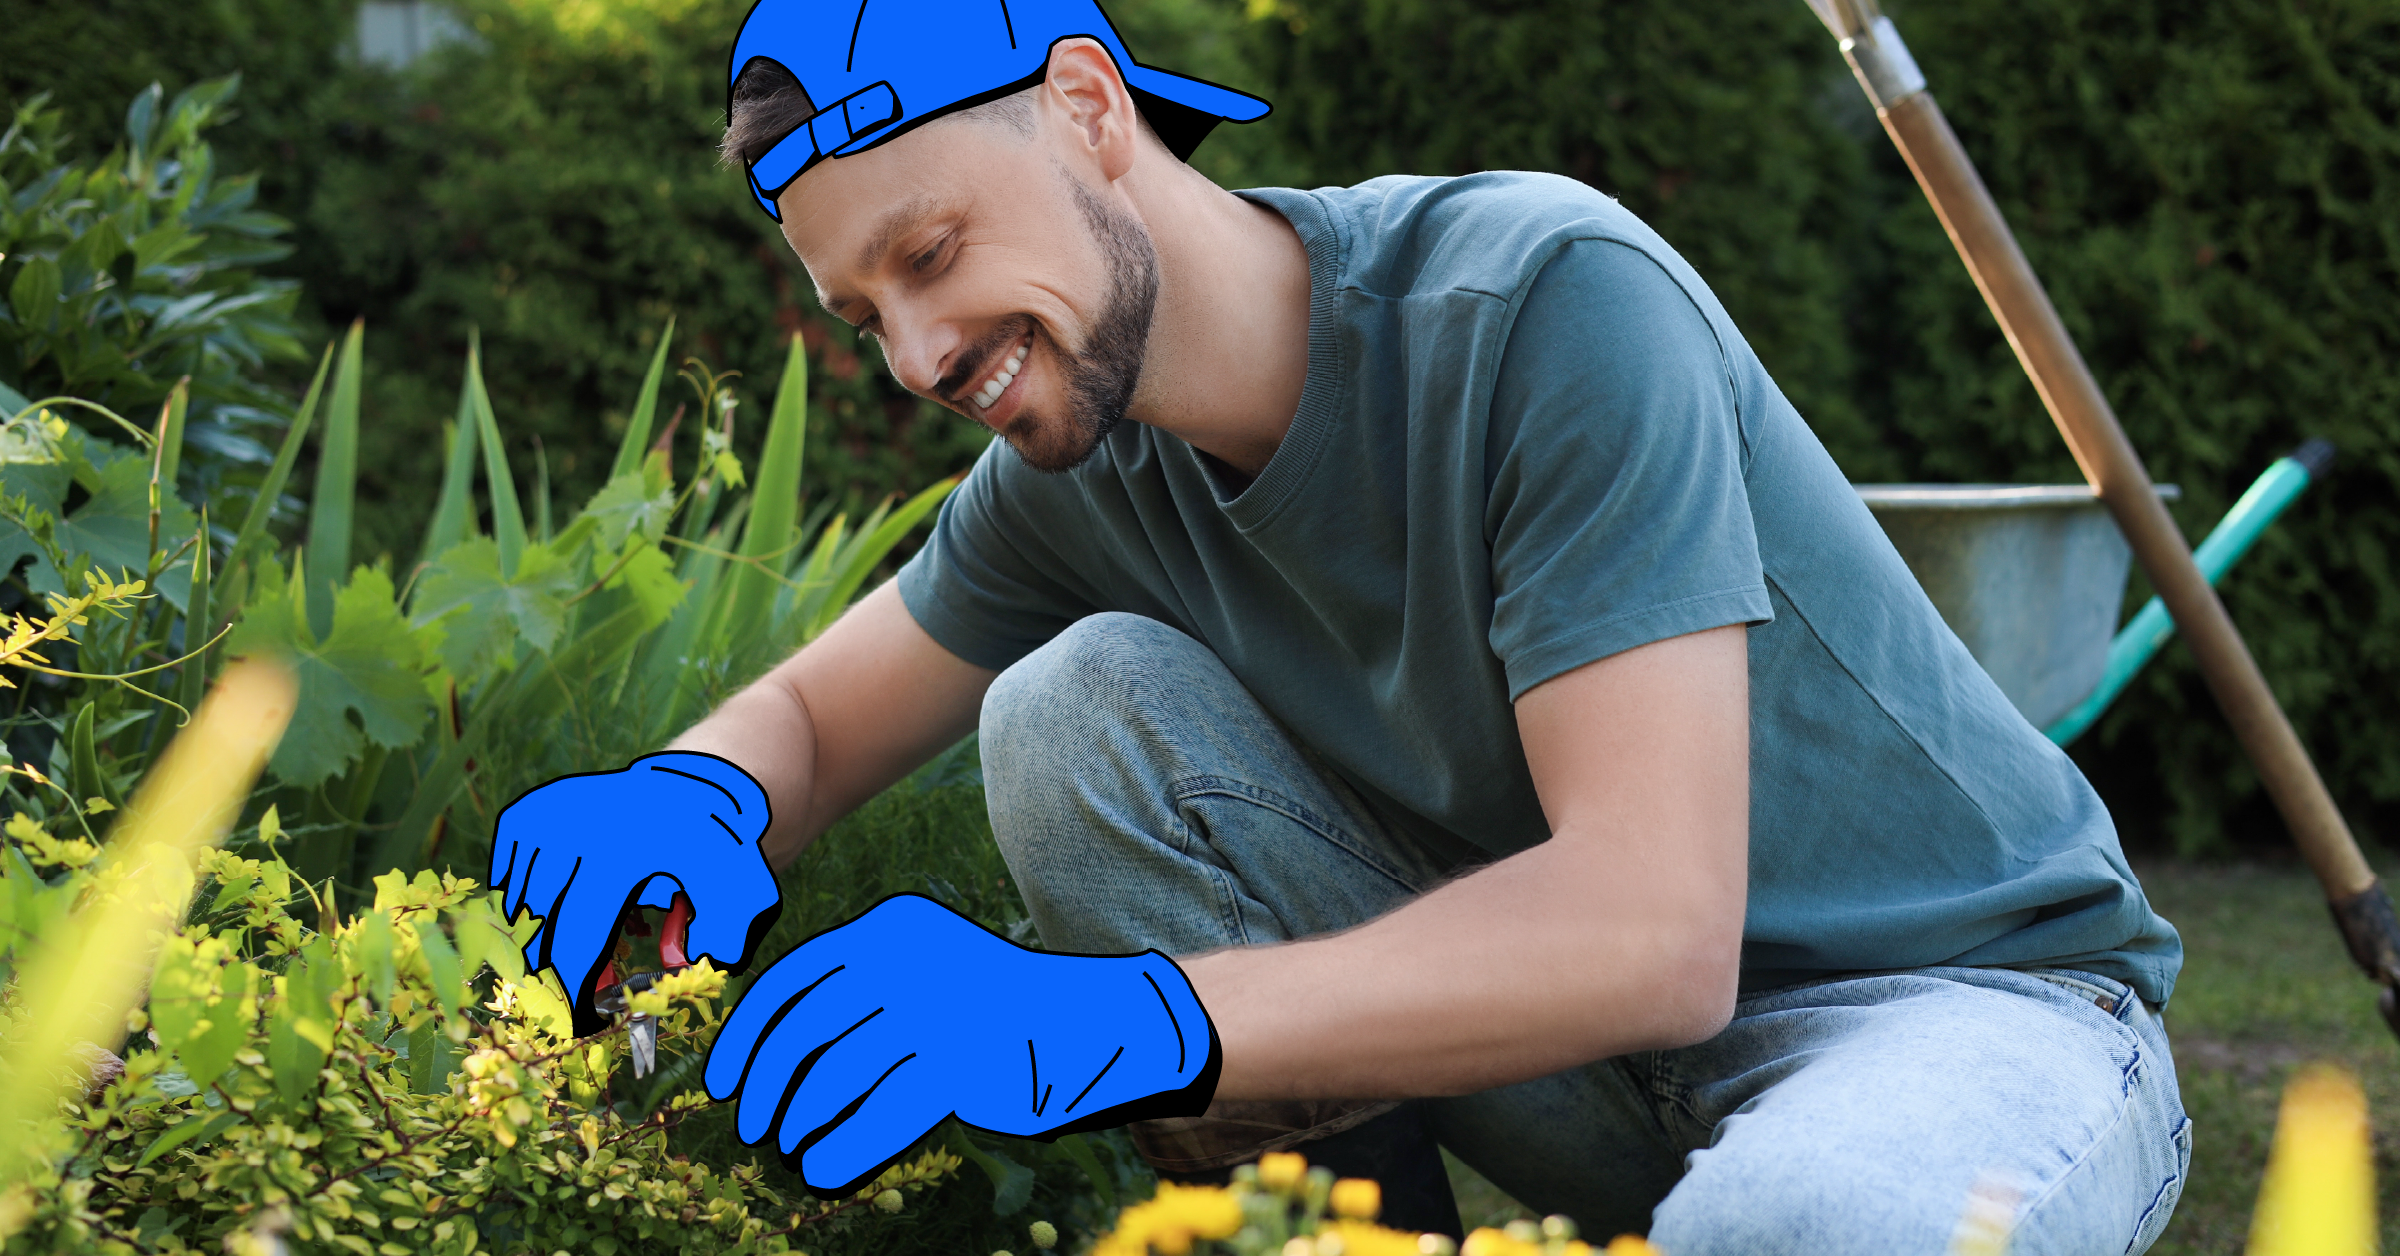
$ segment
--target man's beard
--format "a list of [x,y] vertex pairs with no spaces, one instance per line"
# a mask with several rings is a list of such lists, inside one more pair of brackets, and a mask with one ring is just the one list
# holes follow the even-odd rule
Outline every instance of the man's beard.
[[1065,472],[1083,464],[1124,418],[1143,369],[1159,283],[1157,255],[1144,225],[1060,169],[1108,268],[1110,287],[1105,303],[1084,344],[1073,351],[1053,341],[1068,390],[1068,411],[1062,418],[1048,420],[1029,409],[1021,410],[1002,433],[1026,465],[1045,472]]

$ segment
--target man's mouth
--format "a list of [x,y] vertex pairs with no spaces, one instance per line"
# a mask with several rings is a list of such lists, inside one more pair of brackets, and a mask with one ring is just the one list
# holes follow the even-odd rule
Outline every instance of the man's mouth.
[[988,413],[1022,370],[1032,342],[1030,329],[1006,354],[1001,362],[969,397],[979,411]]

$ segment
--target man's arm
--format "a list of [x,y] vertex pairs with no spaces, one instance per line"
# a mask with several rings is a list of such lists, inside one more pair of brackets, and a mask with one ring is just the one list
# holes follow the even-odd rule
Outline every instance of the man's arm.
[[1516,704],[1520,736],[1553,836],[1546,842],[1447,884],[1374,921],[1339,934],[1274,946],[1219,951],[1181,961],[1223,1040],[1220,1098],[1393,1097],[1458,1094],[1533,1078],[1597,1058],[1701,1042],[1727,1023],[1735,1000],[1746,897],[1748,833],[1748,681],[1746,630],[1738,624],[1656,642],[1582,666],[1527,691]]
[[964,662],[936,642],[914,621],[893,581],[880,586],[843,615],[823,635],[725,703],[668,747],[715,754],[743,768],[765,788],[775,820],[760,844],[776,869],[784,867],[833,823],[974,728],[983,694],[997,673]]

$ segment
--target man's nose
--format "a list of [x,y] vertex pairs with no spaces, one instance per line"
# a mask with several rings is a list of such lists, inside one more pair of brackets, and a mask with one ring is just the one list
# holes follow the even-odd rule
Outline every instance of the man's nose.
[[940,365],[957,346],[958,338],[955,332],[946,333],[940,324],[908,317],[894,318],[887,312],[885,319],[885,354],[896,379],[909,390],[923,396],[938,398],[937,387],[941,377]]

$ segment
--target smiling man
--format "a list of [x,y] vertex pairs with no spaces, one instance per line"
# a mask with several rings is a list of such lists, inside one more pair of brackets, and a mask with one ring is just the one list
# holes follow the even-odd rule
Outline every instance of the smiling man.
[[[836,314],[876,337],[900,382],[1000,436],[945,506],[927,547],[826,633],[645,764],[717,783],[716,823],[763,792],[757,847],[777,864],[941,748],[979,727],[992,826],[1050,956],[1000,950],[919,900],[897,900],[777,962],[743,1000],[709,1062],[712,1092],[741,1094],[743,1128],[833,1182],[899,1146],[857,1152],[851,1132],[878,1120],[904,1142],[944,1113],[1024,1134],[1123,1121],[1162,1173],[1199,1178],[1281,1146],[1385,1179],[1388,1221],[1456,1231],[1437,1141],[1533,1208],[1575,1215],[1590,1234],[1645,1230],[1670,1254],[1941,1251],[1973,1196],[2007,1208],[2021,1253],[2141,1251],[2166,1222],[2190,1139],[2159,1019],[2181,959],[2174,931],[2148,908],[2097,796],[1976,667],[1695,272],[1617,203],[1565,178],[1506,173],[1227,193],[1181,160],[1217,120],[1260,117],[1261,102],[1134,62],[1090,0],[761,0],[736,44],[727,149]],[[597,867],[586,833],[503,817],[504,847]],[[593,879],[588,908],[564,887],[528,906],[613,921],[628,882]],[[693,841],[659,875],[699,887],[701,865],[759,856]]]

